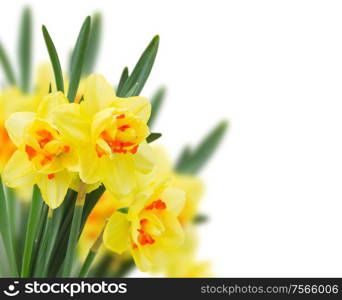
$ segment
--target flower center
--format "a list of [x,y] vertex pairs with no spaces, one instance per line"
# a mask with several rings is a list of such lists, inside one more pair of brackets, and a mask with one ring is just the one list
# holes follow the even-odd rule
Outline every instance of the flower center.
[[148,221],[147,219],[141,219],[140,222],[141,228],[137,229],[139,233],[138,238],[138,240],[139,244],[143,246],[147,244],[153,244],[155,243],[155,239],[153,239],[151,235],[149,233],[148,234],[144,228]]
[[[25,144],[25,151],[27,155],[29,160],[33,162],[38,169],[41,169],[46,166],[53,162],[56,158],[70,151],[70,146],[62,142],[59,135],[58,131],[52,128],[46,128],[34,128],[33,133],[34,141]],[[55,178],[55,174],[52,173],[47,175],[49,180]]]
[[107,128],[101,132],[99,137],[100,141],[96,145],[95,147],[98,157],[102,157],[104,155],[112,153],[128,154],[134,154],[138,151],[139,143],[143,141],[147,136],[146,132],[148,131],[147,126],[140,121],[133,117],[126,114],[118,114],[113,116],[113,119],[110,126],[107,126]]
[[[139,244],[143,246],[149,244],[154,244],[156,240],[155,236],[151,235],[151,230],[156,233],[158,231],[153,224],[149,224],[152,223],[146,218],[142,218],[140,221],[140,228],[137,229],[138,233],[139,231],[138,240]],[[166,203],[159,199],[155,201],[154,201],[149,205],[145,207],[145,210],[164,210],[167,208]]]

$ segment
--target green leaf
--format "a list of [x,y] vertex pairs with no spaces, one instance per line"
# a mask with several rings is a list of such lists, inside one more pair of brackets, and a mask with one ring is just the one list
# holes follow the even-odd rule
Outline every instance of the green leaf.
[[0,232],[2,237],[3,245],[5,249],[7,257],[8,262],[10,267],[12,277],[18,277],[18,271],[17,264],[15,256],[15,249],[13,237],[12,232],[10,225],[8,210],[8,205],[5,193],[3,183],[0,177]]
[[137,92],[139,88],[139,86],[138,81],[129,91],[125,93],[125,97],[131,97],[137,95]]
[[176,170],[181,173],[190,174],[194,174],[198,173],[201,169],[209,160],[217,148],[223,137],[228,125],[227,121],[221,121],[201,142],[195,150],[191,152],[186,154],[186,159],[182,158],[183,162],[181,164],[177,164]]
[[38,226],[41,209],[42,205],[42,201],[39,189],[37,186],[34,186],[31,205],[29,213],[28,222],[26,232],[25,244],[24,249],[23,256],[23,260],[21,272],[21,277],[26,278],[30,277],[30,269],[32,264],[31,261],[34,243],[36,237]]
[[185,164],[188,159],[190,159],[191,149],[189,145],[186,145],[181,152],[181,153],[176,163],[176,165],[175,169],[178,170],[181,168],[183,164]]
[[123,89],[122,89],[121,93],[123,97],[127,97],[126,94],[131,90],[133,86],[137,85],[134,96],[138,96],[143,88],[146,82],[151,71],[157,54],[159,43],[159,37],[157,34],[152,40],[146,49],[141,56],[131,74],[124,85]]
[[71,60],[71,68],[70,81],[68,93],[67,97],[69,100],[69,102],[74,102],[78,87],[81,77],[83,65],[84,65],[85,57],[89,40],[89,36],[91,24],[91,19],[89,15],[85,20],[82,26],[79,34],[77,40],[76,44],[74,48]]
[[96,256],[97,252],[92,251],[92,249],[90,249],[86,258],[79,273],[78,279],[79,278],[86,278],[89,272],[91,266]]
[[129,76],[129,72],[128,67],[125,67],[123,70],[123,71],[120,78],[119,83],[117,90],[117,92],[116,92],[118,97],[122,97],[123,95],[121,94],[123,87],[127,80]]
[[151,114],[150,118],[148,122],[148,126],[151,128],[153,125],[159,112],[162,105],[164,101],[166,90],[164,87],[162,87],[157,90],[157,92],[152,96],[151,101],[151,105],[152,107]]
[[96,61],[96,59],[98,55],[99,46],[101,38],[102,26],[102,17],[100,13],[97,13],[93,15],[92,19],[90,32],[89,37],[89,41],[85,56],[85,60],[82,75],[84,76],[88,75],[93,71]]
[[30,85],[31,66],[32,38],[32,16],[30,8],[26,7],[23,11],[21,19],[18,48],[18,54],[20,74],[20,84],[23,91],[28,92]]
[[[49,269],[49,277],[56,277],[59,269],[64,259],[69,236],[73,213],[77,194],[75,191],[69,190],[65,200],[63,202],[62,206],[64,211],[63,220],[59,230],[52,256],[54,258]],[[97,189],[88,194],[87,194],[82,216],[81,224],[80,229],[80,235],[82,231],[88,217],[94,207],[103,194],[105,190],[104,186],[100,185]]]
[[16,84],[16,80],[15,78],[13,69],[5,50],[1,43],[0,44],[0,64],[2,65],[4,72],[4,74],[7,80],[10,85],[14,85]]
[[[43,24],[42,29],[43,35],[46,45],[47,49],[53,69],[56,85],[58,91],[64,92],[64,88],[63,75],[62,70],[57,52],[53,42],[45,26]],[[50,86],[51,88],[51,83]]]
[[162,135],[161,133],[150,133],[150,134],[146,139],[147,143],[151,143],[156,140],[160,138]]
[[129,210],[129,207],[124,207],[117,210],[118,211],[124,214],[127,214]]
[[47,275],[43,273],[46,272],[48,264],[47,257],[49,245],[51,243],[51,239],[53,231],[53,210],[49,208],[48,214],[46,220],[44,229],[41,241],[40,242],[38,253],[38,259],[35,270],[34,271],[34,277],[44,277]]
[[199,214],[195,216],[193,220],[194,225],[195,224],[199,224],[206,223],[208,220],[209,219],[207,215],[201,214]]

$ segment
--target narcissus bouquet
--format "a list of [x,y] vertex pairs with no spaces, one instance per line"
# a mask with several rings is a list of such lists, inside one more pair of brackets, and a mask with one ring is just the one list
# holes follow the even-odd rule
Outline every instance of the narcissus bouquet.
[[0,93],[0,170],[1,174],[0,195],[0,227],[2,242],[0,248],[0,275],[7,277],[119,277],[127,275],[132,268],[136,267],[145,272],[173,277],[205,277],[211,275],[209,263],[196,260],[196,226],[207,217],[198,213],[198,205],[203,193],[203,183],[196,175],[212,155],[226,130],[226,122],[222,121],[195,147],[186,146],[175,164],[171,163],[164,149],[155,142],[163,134],[150,131],[164,99],[164,88],[159,89],[150,99],[140,95],[152,69],[158,49],[159,36],[154,37],[131,72],[125,67],[116,86],[101,75],[93,73],[100,38],[101,18],[99,14],[85,18],[71,56],[68,71],[63,73],[56,48],[46,27],[41,28],[51,63],[42,64],[38,69],[35,83],[31,83],[31,38],[32,17],[29,9],[24,9],[21,22],[18,49],[19,72],[15,72],[4,47],[0,44],[0,61],[6,83]]

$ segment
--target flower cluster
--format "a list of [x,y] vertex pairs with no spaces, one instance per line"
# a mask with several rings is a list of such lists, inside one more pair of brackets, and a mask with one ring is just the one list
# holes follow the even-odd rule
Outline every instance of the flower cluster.
[[[140,93],[150,73],[157,53],[159,37],[155,37],[148,46],[131,73],[125,67],[116,90],[102,75],[92,73],[90,61],[94,60],[95,45],[87,43],[97,40],[100,18],[97,14],[92,24],[89,17],[84,21],[72,55],[69,77],[62,73],[57,51],[47,30],[43,25],[43,34],[51,62],[40,66],[34,90],[30,88],[27,71],[23,68],[21,85],[16,82],[7,58],[5,62],[9,86],[0,93],[0,167],[1,179],[6,186],[0,185],[0,232],[4,241],[11,276],[16,277],[75,276],[72,272],[76,247],[84,260],[78,276],[86,277],[94,260],[98,263],[112,251],[111,259],[116,269],[112,276],[123,276],[132,262],[142,271],[162,272],[167,276],[209,276],[208,264],[196,261],[195,225],[198,214],[198,204],[203,192],[203,184],[195,175],[210,157],[221,139],[227,124],[223,122],[207,135],[195,150],[185,149],[177,164],[173,166],[163,149],[150,144],[162,135],[150,130],[163,98],[163,90],[159,91],[151,101]],[[5,227],[13,222],[10,198],[14,199],[26,188],[33,192],[25,232],[16,232]],[[30,28],[30,12],[26,10],[23,15],[24,31]],[[14,243],[21,239],[25,240],[24,251]],[[20,53],[26,53],[30,47],[24,44]],[[14,251],[18,251],[17,256],[22,258],[18,266]],[[22,58],[23,64],[28,64],[26,54]],[[174,268],[181,262],[182,268]],[[93,273],[102,276],[109,274]]]

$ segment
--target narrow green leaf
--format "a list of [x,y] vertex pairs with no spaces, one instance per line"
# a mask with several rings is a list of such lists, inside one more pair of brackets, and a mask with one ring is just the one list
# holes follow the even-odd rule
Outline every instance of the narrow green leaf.
[[[66,251],[74,209],[77,193],[69,189],[67,196],[62,205],[64,209],[63,221],[59,230],[58,236],[56,240],[55,247],[53,251],[52,257],[54,258],[49,268],[49,277],[56,277],[59,269],[64,259]],[[100,187],[90,193],[86,195],[86,199],[83,211],[80,229],[80,235],[82,231],[87,219],[93,208],[103,194],[105,190],[104,186],[102,184]]]
[[71,60],[71,69],[69,89],[67,98],[69,99],[69,102],[74,102],[78,87],[80,81],[86,53],[89,40],[89,36],[91,24],[91,19],[89,15],[85,20],[82,26],[79,34],[77,40],[76,44],[74,48]]
[[92,249],[90,249],[86,258],[83,264],[78,277],[81,278],[86,278],[89,272],[91,266],[93,262],[95,257],[96,257],[97,252],[92,251]]
[[128,67],[125,67],[123,70],[123,71],[120,78],[116,93],[118,97],[122,97],[123,96],[122,94],[122,90],[129,76],[129,72]]
[[129,207],[124,207],[117,210],[118,211],[124,214],[127,214],[129,210]]
[[2,65],[7,82],[11,85],[15,85],[16,84],[16,80],[15,78],[13,69],[5,50],[1,43],[0,44],[0,64]]
[[81,229],[81,223],[83,211],[84,206],[86,198],[86,184],[80,180],[80,185],[77,196],[74,208],[73,216],[67,246],[66,253],[63,265],[62,277],[70,277],[71,275],[72,265],[74,261],[74,257],[77,243],[81,232],[80,227]]
[[[43,24],[42,29],[43,35],[46,45],[47,49],[53,69],[55,78],[56,86],[58,91],[64,92],[64,86],[62,69],[60,63],[56,49],[52,40],[45,26]],[[50,86],[51,88],[51,83]]]
[[0,231],[2,238],[8,261],[11,272],[12,277],[18,277],[18,271],[15,253],[14,241],[13,240],[12,231],[10,227],[10,224],[8,212],[8,208],[6,196],[4,191],[4,187],[1,178],[0,181]]
[[63,213],[63,207],[58,207],[58,208],[54,210],[52,218],[52,227],[50,232],[49,241],[46,248],[45,261],[44,267],[42,271],[42,275],[45,277],[48,271],[51,261],[53,250],[55,246],[56,241],[58,234],[59,229],[62,221]]
[[157,54],[159,43],[159,37],[157,34],[152,40],[146,49],[141,56],[131,74],[124,85],[123,89],[121,94],[125,97],[128,92],[132,89],[132,87],[138,84],[137,88],[136,88],[134,96],[138,96],[143,88],[146,82],[151,71]]
[[137,92],[139,88],[139,86],[138,81],[136,84],[132,86],[130,90],[126,92],[124,96],[128,98],[129,97],[131,97],[137,95]]
[[151,115],[148,122],[148,126],[151,128],[153,125],[156,119],[162,105],[164,101],[166,90],[164,87],[162,87],[157,90],[157,92],[152,96],[151,101],[151,107],[152,105]]
[[101,38],[102,26],[102,17],[100,13],[97,13],[93,15],[91,23],[91,27],[89,37],[89,41],[85,56],[85,60],[83,69],[82,74],[84,76],[89,75],[93,70],[96,63],[96,59],[98,54],[99,46]]
[[160,138],[162,135],[161,133],[150,133],[150,134],[146,139],[147,143],[151,143],[156,140]]
[[199,214],[195,216],[193,220],[194,225],[195,224],[199,224],[206,223],[208,220],[209,219],[207,215],[201,214]]
[[53,227],[52,216],[53,218],[53,211],[49,208],[48,214],[43,233],[38,253],[38,262],[35,269],[34,276],[37,277],[45,277],[44,270],[46,270],[47,264],[47,251],[51,236]]
[[30,86],[31,64],[32,64],[31,60],[32,44],[32,18],[31,9],[27,6],[23,11],[21,19],[18,48],[18,54],[20,74],[20,84],[23,91],[27,92]]
[[222,139],[227,128],[227,121],[221,121],[202,141],[195,150],[190,153],[187,158],[182,164],[178,166],[177,171],[181,173],[191,174],[195,174],[199,172],[202,167],[207,163],[217,148]]
[[81,218],[82,218],[83,205],[76,205],[74,209],[74,213],[71,225],[69,239],[65,258],[63,266],[63,270],[62,277],[70,277],[70,276],[74,255],[75,250],[79,235],[80,231]]
[[21,272],[21,277],[26,278],[30,277],[30,273],[32,253],[35,239],[36,238],[39,220],[42,204],[39,188],[36,186],[34,186],[34,192],[33,190],[32,200],[30,208],[26,233],[25,243],[23,255],[23,260]]
[[43,236],[45,225],[47,220],[48,208],[44,201],[41,201],[41,208],[38,225],[37,228],[37,232],[36,237],[34,243],[34,247],[31,260],[32,262],[30,270],[30,274],[32,275],[33,274],[33,270],[36,268],[38,263],[39,263],[40,259],[38,255],[39,250],[41,242],[43,238]]
[[181,153],[176,163],[175,169],[176,171],[180,171],[180,170],[185,163],[186,163],[189,158],[190,160],[191,153],[191,149],[189,145],[186,145],[181,152]]

